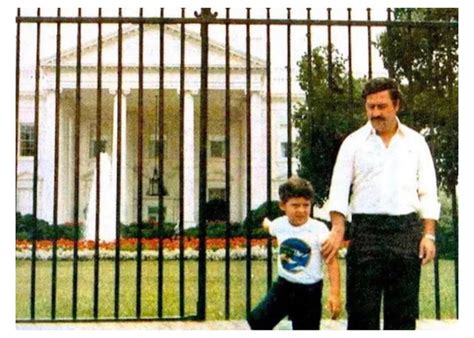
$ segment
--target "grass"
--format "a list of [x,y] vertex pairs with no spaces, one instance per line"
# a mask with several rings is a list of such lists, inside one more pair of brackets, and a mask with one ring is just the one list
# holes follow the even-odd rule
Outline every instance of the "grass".
[[[224,262],[210,260],[207,264],[207,292],[206,311],[208,320],[225,320],[224,289]],[[119,318],[136,318],[136,261],[121,261]],[[35,319],[51,319],[51,261],[37,261]],[[93,261],[79,261],[77,319],[93,319]],[[245,319],[246,271],[245,261],[231,261],[230,300],[231,298],[230,315],[231,319]],[[177,261],[164,261],[163,317],[179,317],[179,265]],[[70,319],[72,315],[72,262],[62,261],[58,263],[57,296],[56,319]],[[157,261],[143,261],[142,266],[142,317],[157,317]],[[100,266],[99,318],[114,318],[114,261],[101,261]],[[30,319],[30,282],[31,263],[27,261],[16,261],[16,319]],[[454,261],[440,260],[440,269],[441,319],[455,318]],[[435,318],[434,283],[433,263],[422,269],[420,296],[420,318]],[[197,261],[185,261],[185,316],[196,315],[198,272]],[[266,292],[266,261],[252,261],[252,308]],[[342,284],[345,280],[345,264],[341,260]],[[322,317],[329,318],[326,309]],[[276,272],[276,264],[272,271]],[[344,303],[344,287],[342,287]]]

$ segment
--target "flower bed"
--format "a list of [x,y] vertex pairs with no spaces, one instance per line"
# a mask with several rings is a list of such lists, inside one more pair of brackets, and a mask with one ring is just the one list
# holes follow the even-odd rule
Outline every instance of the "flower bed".
[[[221,260],[225,259],[226,251],[225,246],[226,240],[223,238],[211,238],[206,240],[206,256],[208,260]],[[244,259],[247,257],[246,238],[242,237],[234,237],[229,240],[229,251],[231,259]],[[135,238],[131,239],[121,239],[119,243],[120,253],[120,259],[127,260],[134,260],[137,256],[137,250],[138,240]],[[180,242],[179,238],[167,238],[163,240],[163,256],[165,260],[172,260],[180,258]],[[159,239],[142,239],[142,260],[154,260],[158,259]],[[87,260],[94,259],[95,253],[95,241],[89,240],[77,240],[78,255],[79,260]],[[61,239],[57,241],[57,260],[69,260],[73,259],[74,246],[74,241]],[[47,240],[38,240],[36,243],[36,259],[41,260],[51,260],[53,256],[53,241]],[[267,239],[252,239],[250,243],[251,245],[251,259],[267,259]],[[195,238],[185,238],[183,241],[184,249],[183,251],[184,259],[198,259],[199,255],[199,239]],[[23,260],[31,259],[32,253],[32,245],[31,241],[25,240],[16,240],[16,259]],[[99,255],[100,259],[115,259],[116,253],[116,245],[115,241],[107,242],[100,241],[99,246]],[[272,239],[272,246],[273,258],[276,258],[276,240]]]

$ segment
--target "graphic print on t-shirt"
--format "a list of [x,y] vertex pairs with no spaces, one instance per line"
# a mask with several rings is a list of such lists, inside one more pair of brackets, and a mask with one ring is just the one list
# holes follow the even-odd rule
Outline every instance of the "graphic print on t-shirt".
[[311,255],[311,250],[308,244],[301,240],[296,238],[290,238],[285,240],[281,243],[279,252],[281,264],[283,268],[289,272],[296,273],[302,271],[307,265],[310,259]]

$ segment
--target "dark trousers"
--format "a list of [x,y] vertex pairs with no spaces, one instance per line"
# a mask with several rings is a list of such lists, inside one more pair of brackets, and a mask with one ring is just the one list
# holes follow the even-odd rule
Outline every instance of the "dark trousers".
[[418,316],[418,299],[421,264],[418,254],[422,232],[421,224],[415,214],[400,216],[366,215],[353,215],[352,229],[352,236],[346,259],[347,266],[346,295],[346,307],[348,315],[348,330],[379,330],[381,302],[383,298],[384,330],[415,330]]
[[292,322],[292,326],[294,330],[319,330],[321,317],[321,309],[322,281],[309,285],[293,283],[289,282],[283,278],[279,277],[272,285],[266,296],[250,314],[247,319],[252,330],[271,330],[287,315]]

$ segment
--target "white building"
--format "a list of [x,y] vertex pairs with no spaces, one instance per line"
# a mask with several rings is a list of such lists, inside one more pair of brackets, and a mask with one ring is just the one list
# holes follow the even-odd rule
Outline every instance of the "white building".
[[[123,96],[117,97],[117,33],[102,38],[102,139],[99,145],[95,138],[97,103],[97,38],[82,44],[80,127],[80,164],[79,221],[86,222],[95,188],[96,148],[103,151],[101,199],[111,206],[115,204],[115,195],[106,195],[114,190],[115,171],[116,163],[118,100],[122,100],[122,167],[121,222],[125,224],[136,222],[137,190],[137,152],[138,138],[143,137],[143,221],[157,217],[157,196],[147,196],[148,183],[156,164],[155,148],[157,144],[157,100],[159,84],[159,26],[145,26],[144,41],[144,129],[137,130],[139,80],[138,75],[138,26],[123,26]],[[176,27],[166,24],[164,41],[164,184],[168,192],[164,198],[166,210],[166,221],[178,223],[179,219],[179,146],[180,30]],[[198,217],[199,171],[199,122],[201,43],[199,34],[188,30],[186,36],[184,111],[184,200],[185,227],[196,225]],[[75,163],[74,144],[76,104],[76,47],[63,51],[61,57],[60,113],[59,124],[59,176],[58,223],[72,222],[74,211],[74,195]],[[230,128],[231,148],[230,220],[240,222],[246,217],[246,60],[244,52],[232,49],[230,53],[231,77],[231,124]],[[56,57],[53,49],[49,58],[42,59],[40,68],[38,184],[37,217],[51,223],[53,219],[55,109]],[[208,181],[208,199],[224,197],[225,188],[224,125],[225,63],[225,47],[220,42],[209,41],[209,78]],[[266,193],[267,172],[266,83],[265,60],[252,56],[251,63],[251,101],[252,121],[251,133],[252,209],[267,200]],[[34,111],[35,107],[34,68],[21,70],[20,91],[20,129],[17,196],[17,211],[27,214],[32,212]],[[272,169],[271,167],[273,199],[277,199],[278,185],[287,178],[287,160],[285,152],[287,133],[286,69],[272,68]],[[296,80],[293,79],[293,104],[303,97]],[[296,172],[297,161],[293,158],[293,171]]]

